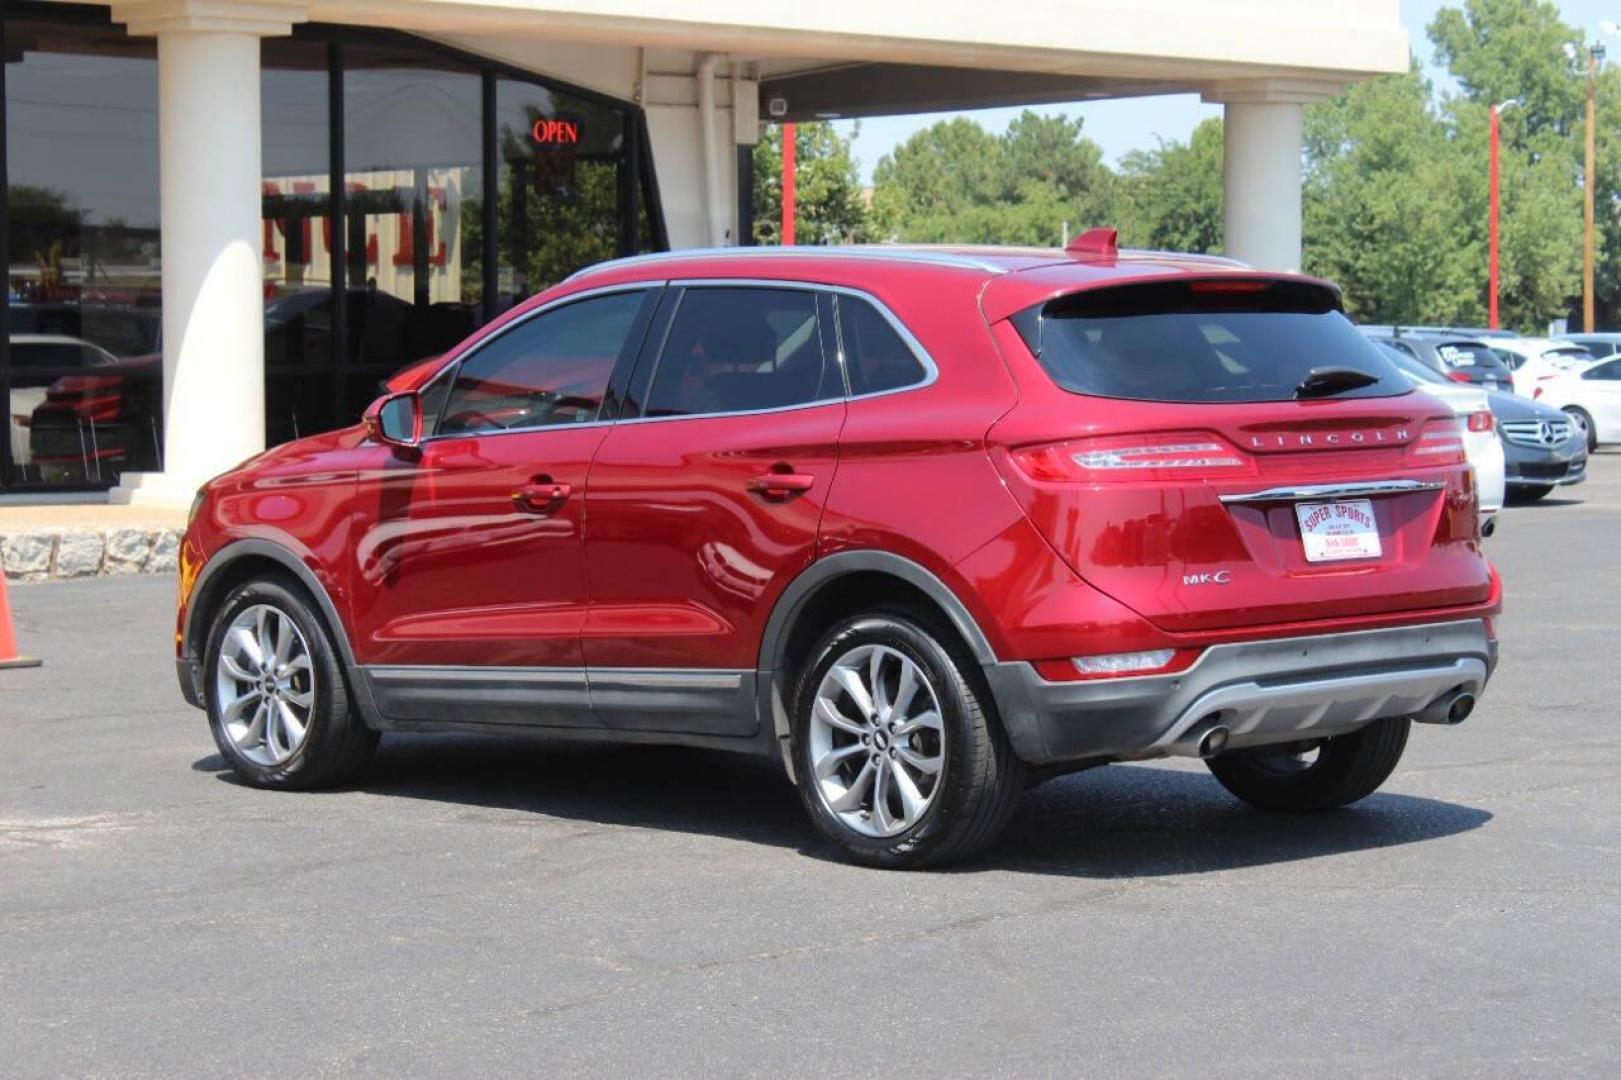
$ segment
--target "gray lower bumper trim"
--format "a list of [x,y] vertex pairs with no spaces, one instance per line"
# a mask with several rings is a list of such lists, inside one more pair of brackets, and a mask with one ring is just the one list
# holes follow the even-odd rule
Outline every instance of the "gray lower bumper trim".
[[993,664],[985,669],[1015,752],[1034,765],[1098,758],[1136,759],[1161,756],[1179,736],[1213,718],[1229,728],[1234,749],[1345,733],[1378,718],[1415,714],[1446,692],[1460,687],[1479,695],[1495,663],[1495,644],[1488,641],[1482,619],[1410,627],[1221,645],[1208,648],[1192,668],[1173,675],[1074,682],[1047,682],[1026,662]]

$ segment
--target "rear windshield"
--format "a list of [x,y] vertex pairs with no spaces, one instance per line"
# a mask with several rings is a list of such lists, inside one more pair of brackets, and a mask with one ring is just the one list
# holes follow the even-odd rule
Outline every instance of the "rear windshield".
[[1484,344],[1473,342],[1444,342],[1436,344],[1436,350],[1441,359],[1450,366],[1465,368],[1475,367],[1495,371],[1502,369],[1503,365],[1494,351]]
[[1411,391],[1411,384],[1341,313],[1335,294],[1321,286],[1297,282],[1260,282],[1242,279],[1125,286],[1070,294],[1020,312],[1012,318],[1027,346],[1056,384],[1073,393],[1112,398],[1169,402],[1266,402],[1292,399],[1307,377],[1316,369],[1348,369],[1371,377],[1369,384],[1340,390],[1333,398],[1392,396]]

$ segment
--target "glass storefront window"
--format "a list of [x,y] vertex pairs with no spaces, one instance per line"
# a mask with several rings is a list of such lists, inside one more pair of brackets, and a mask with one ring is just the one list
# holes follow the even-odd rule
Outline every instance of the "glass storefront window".
[[[304,25],[292,36],[261,42],[261,208],[267,441],[272,444],[354,423],[390,375],[453,347],[485,320],[592,262],[661,245],[642,115],[631,105],[541,84],[487,62],[400,34]],[[0,487],[112,486],[123,471],[162,469],[162,338],[156,46],[82,7],[49,14],[33,9],[4,16],[8,331],[0,344],[0,395],[6,398],[7,437],[0,444]],[[334,189],[335,151],[342,160],[341,215]],[[332,101],[333,79],[342,80],[341,101]],[[487,198],[485,161],[495,163]]]
[[5,75],[8,346],[4,361],[8,378],[6,486],[113,484],[122,471],[158,469],[161,450],[160,284],[156,51],[152,40],[129,38],[117,27],[8,18],[5,28]]
[[375,395],[377,383],[411,362],[443,352],[463,339],[480,323],[483,294],[478,221],[483,213],[482,79],[474,69],[414,49],[357,46],[344,48],[345,194],[348,216],[346,243],[350,394],[367,387]]
[[266,437],[271,444],[339,426],[349,420],[343,408],[343,386],[334,369],[336,317],[332,289],[333,223],[331,205],[328,48],[325,43],[290,39],[266,39],[261,46],[262,257],[265,285]]
[[582,266],[613,257],[624,249],[626,225],[621,203],[628,182],[627,146],[635,131],[623,110],[521,81],[504,79],[497,82],[496,134],[500,179],[497,219],[497,310],[504,310],[559,281]]

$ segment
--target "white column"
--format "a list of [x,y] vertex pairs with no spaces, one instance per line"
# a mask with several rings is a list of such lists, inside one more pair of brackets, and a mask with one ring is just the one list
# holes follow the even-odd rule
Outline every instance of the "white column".
[[113,501],[185,506],[201,483],[265,448],[262,270],[259,251],[261,204],[260,113],[260,37],[290,31],[290,12],[268,4],[234,5],[186,0],[167,0],[115,7],[115,17],[128,22],[132,33],[155,33],[158,39],[162,305],[164,394],[162,472],[124,475]]
[[1302,260],[1302,223],[1301,198],[1304,104],[1327,98],[1336,88],[1301,82],[1275,80],[1257,83],[1225,85],[1206,93],[1206,100],[1220,101],[1224,106],[1223,220],[1224,253],[1262,269],[1298,271]]

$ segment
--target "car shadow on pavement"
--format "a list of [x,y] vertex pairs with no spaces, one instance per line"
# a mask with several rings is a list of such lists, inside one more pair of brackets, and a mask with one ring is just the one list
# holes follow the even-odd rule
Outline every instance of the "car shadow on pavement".
[[[1095,769],[1050,781],[1028,791],[1003,837],[985,856],[952,870],[959,873],[999,870],[1099,878],[1173,876],[1294,861],[1438,839],[1476,829],[1493,817],[1485,810],[1412,795],[1378,793],[1349,808],[1319,815],[1261,814],[1232,799],[1203,769],[1135,765]],[[541,815],[573,821],[714,836],[798,850],[810,858],[837,859],[837,853],[811,828],[795,789],[769,763],[730,754],[682,748],[622,746],[446,735],[385,739],[366,775],[350,789],[378,795]],[[192,768],[237,783],[217,753],[196,762]]]

